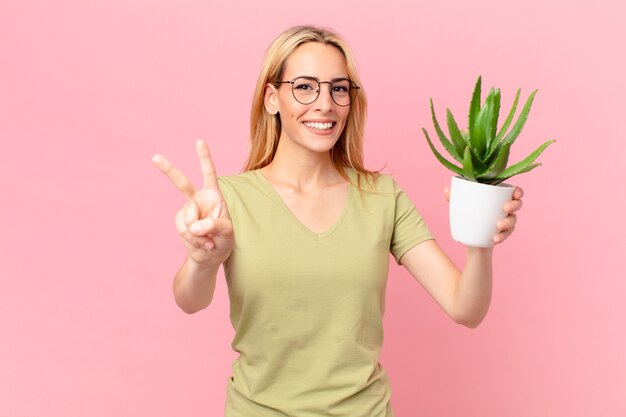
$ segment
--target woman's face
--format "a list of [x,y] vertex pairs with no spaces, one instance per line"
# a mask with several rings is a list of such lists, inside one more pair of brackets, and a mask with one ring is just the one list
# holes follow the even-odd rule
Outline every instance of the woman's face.
[[[295,99],[292,90],[292,84],[285,83],[276,88],[269,85],[266,94],[266,107],[268,111],[277,110],[280,117],[282,128],[280,140],[317,153],[330,151],[339,138],[345,126],[350,106],[338,106],[331,97],[330,84],[326,83],[320,83],[320,94],[312,104],[302,104]],[[290,81],[300,77],[311,77],[323,82],[344,78],[348,78],[347,66],[345,58],[340,50],[334,46],[317,42],[311,42],[299,45],[285,62],[284,73],[281,81]]]

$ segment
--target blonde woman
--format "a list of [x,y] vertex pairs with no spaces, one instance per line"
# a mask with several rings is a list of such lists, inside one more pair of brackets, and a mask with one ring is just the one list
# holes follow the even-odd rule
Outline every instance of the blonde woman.
[[[273,42],[267,52],[254,97],[251,116],[251,149],[243,174],[217,177],[207,145],[200,140],[196,145],[205,184],[197,191],[184,175],[158,154],[153,161],[188,199],[176,216],[176,225],[189,255],[173,280],[176,303],[188,314],[207,308],[213,296],[218,268],[223,264],[229,293],[231,318],[236,333],[231,345],[239,354],[227,385],[226,417],[302,417],[343,416],[392,417],[390,385],[386,373],[378,362],[383,338],[382,323],[390,252],[424,287],[454,321],[473,328],[484,319],[490,303],[492,282],[492,249],[467,247],[467,263],[461,273],[441,250],[408,197],[389,175],[368,171],[363,165],[362,145],[367,103],[349,46],[333,31],[307,26],[287,29]],[[517,189],[513,198],[504,208],[510,215],[500,223],[495,243],[500,243],[512,233],[516,221],[515,212],[521,208],[521,190]]]

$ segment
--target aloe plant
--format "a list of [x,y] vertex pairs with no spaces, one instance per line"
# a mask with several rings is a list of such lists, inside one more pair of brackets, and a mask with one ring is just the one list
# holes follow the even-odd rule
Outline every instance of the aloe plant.
[[514,101],[506,119],[498,131],[498,127],[501,94],[499,89],[492,88],[481,107],[481,77],[479,76],[476,83],[471,100],[468,119],[468,130],[460,130],[450,110],[446,108],[446,117],[449,139],[439,125],[431,97],[430,102],[431,114],[436,134],[446,150],[461,166],[456,165],[443,157],[434,146],[426,130],[422,129],[432,151],[440,162],[448,169],[470,181],[494,185],[498,184],[516,175],[533,170],[542,164],[534,162],[537,158],[554,140],[546,141],[527,157],[514,165],[508,166],[510,148],[519,135],[526,121],[537,90],[532,91],[512,128],[509,130],[515,114],[521,90],[518,89]]

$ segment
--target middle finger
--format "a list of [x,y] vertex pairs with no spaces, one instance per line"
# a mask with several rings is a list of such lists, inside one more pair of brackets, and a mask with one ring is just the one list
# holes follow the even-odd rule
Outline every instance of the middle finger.
[[204,184],[204,188],[207,189],[219,190],[215,168],[211,156],[208,146],[203,140],[198,140],[196,143],[196,150],[200,161],[201,169],[203,176]]
[[516,215],[512,214],[501,220],[497,223],[497,227],[499,231],[504,231],[512,229],[516,226],[517,219]]
[[504,209],[508,214],[511,214],[521,209],[523,205],[522,200],[511,200],[506,203]]

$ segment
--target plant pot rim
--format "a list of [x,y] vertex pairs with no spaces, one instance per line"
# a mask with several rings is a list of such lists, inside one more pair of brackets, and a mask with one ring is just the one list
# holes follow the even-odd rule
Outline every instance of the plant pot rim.
[[481,183],[476,181],[472,181],[458,175],[454,175],[453,178],[477,185],[477,186],[490,187],[514,188],[516,186],[508,183],[502,183],[494,185],[490,184]]

